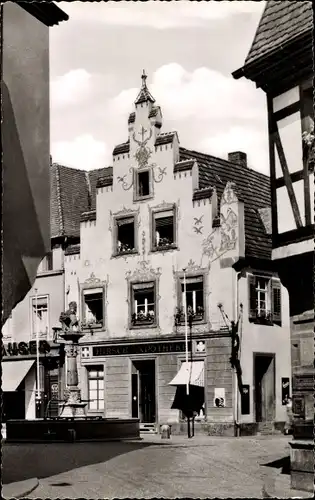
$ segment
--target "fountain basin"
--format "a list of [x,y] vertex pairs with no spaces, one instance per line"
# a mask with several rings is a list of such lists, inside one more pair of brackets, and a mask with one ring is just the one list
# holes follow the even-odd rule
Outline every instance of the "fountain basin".
[[27,442],[33,443],[40,442],[65,442],[88,441],[105,441],[129,439],[140,439],[140,430],[139,419],[133,418],[124,419],[120,418],[86,417],[58,417],[53,418],[30,420],[8,420],[6,424],[6,442],[10,443]]

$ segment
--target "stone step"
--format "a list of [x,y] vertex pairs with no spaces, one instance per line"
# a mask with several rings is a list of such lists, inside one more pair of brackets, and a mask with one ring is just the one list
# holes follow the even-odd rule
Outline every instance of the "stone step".
[[140,423],[140,432],[143,433],[157,433],[156,424],[152,423],[154,424],[150,423],[151,424]]

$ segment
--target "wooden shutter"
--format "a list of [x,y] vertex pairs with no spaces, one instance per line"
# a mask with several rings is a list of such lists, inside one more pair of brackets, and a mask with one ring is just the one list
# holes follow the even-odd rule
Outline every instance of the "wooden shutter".
[[252,275],[248,275],[248,286],[249,306],[249,320],[253,320],[256,319],[257,311],[257,302],[256,281],[256,276]]
[[271,281],[272,297],[271,296],[272,302],[272,314],[273,322],[279,325],[281,325],[281,284],[279,280],[272,279]]

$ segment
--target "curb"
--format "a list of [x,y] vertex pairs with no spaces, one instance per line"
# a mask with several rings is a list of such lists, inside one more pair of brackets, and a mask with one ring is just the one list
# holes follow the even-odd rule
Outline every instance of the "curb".
[[313,493],[301,490],[295,490],[290,487],[289,479],[284,481],[281,477],[274,477],[273,481],[263,484],[262,490],[262,494],[263,498],[284,499],[291,499],[298,498],[302,499],[307,498],[313,498]]
[[38,487],[39,483],[38,477],[26,480],[17,482],[10,483],[2,486],[2,498],[6,499],[17,498],[15,499],[24,498]]

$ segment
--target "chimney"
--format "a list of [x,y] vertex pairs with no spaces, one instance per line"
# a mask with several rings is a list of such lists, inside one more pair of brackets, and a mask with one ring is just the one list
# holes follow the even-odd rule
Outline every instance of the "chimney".
[[228,153],[228,161],[238,164],[244,167],[247,167],[247,154],[243,152],[239,151],[235,152]]

